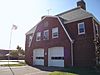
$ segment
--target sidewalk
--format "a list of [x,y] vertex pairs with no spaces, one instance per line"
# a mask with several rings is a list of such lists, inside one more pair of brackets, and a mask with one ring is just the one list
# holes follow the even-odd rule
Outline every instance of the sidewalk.
[[[33,67],[26,65],[28,66],[16,66],[12,67],[6,66],[7,67],[3,66],[0,66],[0,75],[48,75],[49,72],[47,71],[43,71],[37,68]],[[9,64],[19,64],[19,62],[26,62],[22,60],[9,60]],[[8,60],[0,60],[0,65],[7,64],[8,64]]]
[[34,67],[28,66],[23,66],[19,67],[11,67],[12,70],[14,74],[12,74],[11,69],[10,71],[9,67],[0,67],[0,75],[47,75],[51,72],[45,71],[43,71]]

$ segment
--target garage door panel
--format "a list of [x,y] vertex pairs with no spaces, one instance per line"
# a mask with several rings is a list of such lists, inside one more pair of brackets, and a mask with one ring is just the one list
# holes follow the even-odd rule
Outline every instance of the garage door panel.
[[64,67],[64,60],[53,60],[52,62],[52,66],[55,66]]
[[44,65],[44,60],[36,60],[34,65]]
[[48,66],[55,66],[64,67],[64,47],[51,47],[53,48],[49,48],[48,51]]
[[33,52],[33,65],[44,65],[44,49],[40,48],[41,49],[34,49]]

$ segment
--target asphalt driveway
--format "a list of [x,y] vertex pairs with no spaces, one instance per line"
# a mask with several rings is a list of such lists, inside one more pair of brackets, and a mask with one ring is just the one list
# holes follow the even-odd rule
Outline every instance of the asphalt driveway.
[[0,65],[0,75],[49,75],[47,74],[51,72],[47,71],[44,71],[40,69],[34,67],[28,66],[15,67],[11,67],[11,69],[8,67],[1,67]]

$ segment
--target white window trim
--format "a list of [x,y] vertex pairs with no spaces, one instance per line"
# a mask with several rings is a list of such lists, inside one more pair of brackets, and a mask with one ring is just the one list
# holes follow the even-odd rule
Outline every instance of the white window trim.
[[30,35],[28,39],[29,40],[28,43],[28,47],[30,47],[32,39],[32,35]]
[[56,28],[52,28],[52,39],[55,38],[58,38],[59,36],[59,32],[57,37],[56,35],[54,38],[53,34],[53,29],[57,28],[58,29],[58,33],[59,31],[58,27],[54,27]]
[[[44,30],[43,35],[43,40],[49,40],[49,30]],[[48,39],[45,39],[44,37],[44,33],[47,32],[48,32]]]
[[[80,22],[82,23],[78,23],[78,35],[85,34],[85,26],[84,22]],[[84,24],[84,32],[81,32],[80,34],[79,27],[80,24]]]
[[40,39],[41,37],[41,32],[37,32],[36,35],[36,41],[41,41],[41,39],[38,40],[37,37],[38,33],[40,33]]
[[44,24],[44,27],[48,27],[48,23],[49,24],[47,20]]

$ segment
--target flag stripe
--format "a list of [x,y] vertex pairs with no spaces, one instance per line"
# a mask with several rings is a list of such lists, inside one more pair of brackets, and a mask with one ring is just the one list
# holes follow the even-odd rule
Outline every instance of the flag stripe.
[[12,29],[16,30],[18,28],[16,27],[18,26],[14,25],[13,24]]

